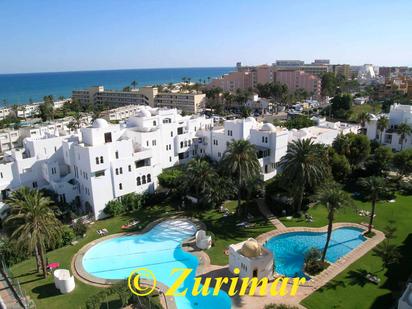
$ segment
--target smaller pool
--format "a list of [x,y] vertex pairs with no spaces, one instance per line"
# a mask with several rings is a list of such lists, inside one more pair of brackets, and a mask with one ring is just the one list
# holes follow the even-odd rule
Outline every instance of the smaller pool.
[[[304,276],[303,269],[305,253],[311,248],[323,249],[326,242],[327,232],[292,232],[275,236],[269,239],[265,245],[267,249],[271,250],[274,256],[275,272],[289,277]],[[334,262],[354,249],[367,239],[362,234],[364,230],[352,227],[343,227],[333,230],[326,257],[329,262]]]

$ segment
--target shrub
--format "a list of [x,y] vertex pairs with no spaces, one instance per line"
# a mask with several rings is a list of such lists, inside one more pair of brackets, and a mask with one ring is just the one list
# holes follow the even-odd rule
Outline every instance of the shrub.
[[305,261],[304,267],[304,271],[308,274],[311,275],[315,275],[319,273],[324,269],[326,268],[327,264],[321,261],[321,255],[322,255],[320,250],[316,248],[310,248],[305,255],[304,261]]
[[104,209],[104,213],[111,216],[117,216],[125,212],[125,208],[123,204],[120,200],[112,200],[107,203],[105,208]]
[[82,236],[86,233],[87,229],[87,225],[83,222],[84,221],[80,219],[76,221],[76,222],[73,226],[73,230],[76,236]]
[[143,200],[143,196],[136,193],[125,194],[121,199],[121,203],[123,204],[124,209],[130,212],[136,210],[138,210],[142,205]]
[[59,247],[65,246],[69,244],[73,241],[76,236],[74,229],[69,226],[65,225],[64,227],[63,225],[61,240],[59,243]]
[[412,195],[412,182],[402,181],[400,184],[400,192],[405,195]]

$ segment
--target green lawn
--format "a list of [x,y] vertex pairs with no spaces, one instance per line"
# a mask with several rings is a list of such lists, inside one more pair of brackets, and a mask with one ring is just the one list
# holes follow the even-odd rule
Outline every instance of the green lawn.
[[[78,308],[85,308],[84,304],[88,297],[98,292],[99,288],[88,285],[76,280],[76,288],[72,293],[64,295],[59,294],[54,286],[53,280],[50,275],[46,280],[34,272],[35,268],[35,263],[34,259],[30,259],[19,264],[15,265],[11,268],[15,276],[20,282],[23,288],[35,302],[38,308],[57,308],[61,309]],[[212,263],[220,265],[224,265],[228,263],[228,257],[224,255],[224,250],[229,244],[237,242],[256,236],[274,228],[259,213],[257,209],[251,209],[250,211],[255,217],[254,221],[256,225],[250,228],[240,228],[235,225],[243,220],[234,215],[224,216],[216,210],[210,210],[191,212],[187,212],[186,215],[196,217],[203,221],[207,226],[208,232],[213,235],[214,244],[212,248],[207,251],[211,258]],[[89,227],[86,237],[74,246],[69,246],[52,251],[47,254],[49,262],[59,262],[63,268],[70,269],[70,262],[75,253],[83,246],[89,242],[100,237],[96,234],[96,229],[107,228],[111,234],[121,232],[121,225],[133,218],[139,219],[142,227],[159,218],[173,215],[178,213],[168,204],[164,203],[157,206],[151,206],[144,209],[140,210],[133,214],[123,216],[99,221]],[[236,207],[236,202],[227,202],[224,206],[234,212]],[[118,302],[114,301],[109,302],[109,309],[118,308]],[[105,304],[102,308],[107,309]]]
[[[375,256],[370,252],[350,266],[322,289],[303,300],[302,304],[310,309],[335,308],[356,308],[363,309],[370,308],[388,309],[400,294],[408,277],[412,274],[412,196],[397,196],[396,203],[382,202],[377,205],[377,215],[374,222],[377,229],[382,230],[388,224],[388,220],[395,220],[397,228],[396,238],[392,241],[399,246],[403,257],[399,263],[392,266],[388,269],[382,269],[382,263],[380,258]],[[318,206],[308,210],[315,220],[311,224],[299,219],[286,220],[282,217],[282,222],[288,226],[308,226],[319,227],[327,224],[325,207]],[[366,217],[361,217],[352,209],[339,212],[336,217],[336,222],[365,222]],[[361,271],[372,272],[381,279],[381,284],[375,285],[365,281]],[[355,201],[355,206],[359,209],[370,210],[370,203],[364,203],[360,201]]]

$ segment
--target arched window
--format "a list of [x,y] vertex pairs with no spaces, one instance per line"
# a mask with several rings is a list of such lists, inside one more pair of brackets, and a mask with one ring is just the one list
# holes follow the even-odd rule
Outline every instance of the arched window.
[[141,178],[139,177],[136,178],[137,186],[140,186],[141,184]]
[[180,148],[183,148],[183,142],[184,141],[180,142]]
[[103,156],[100,156],[100,163],[101,163],[105,162],[103,160]]
[[96,157],[96,164],[99,164],[99,159],[100,158]]
[[150,183],[151,181],[151,175],[149,174],[147,174],[147,182]]
[[142,177],[142,184],[146,184],[146,177],[144,174]]

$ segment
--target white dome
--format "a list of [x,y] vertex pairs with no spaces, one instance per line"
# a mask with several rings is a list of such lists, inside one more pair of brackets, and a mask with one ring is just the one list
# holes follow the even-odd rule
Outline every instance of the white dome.
[[247,116],[246,121],[252,122],[256,122],[255,118],[253,117],[248,117]]
[[270,123],[264,123],[261,128],[262,131],[276,131],[276,129],[274,125]]
[[99,118],[95,120],[92,125],[93,128],[104,128],[108,127],[108,125],[107,121],[101,118]]
[[138,117],[151,117],[151,115],[150,111],[145,109],[141,109],[137,114]]

